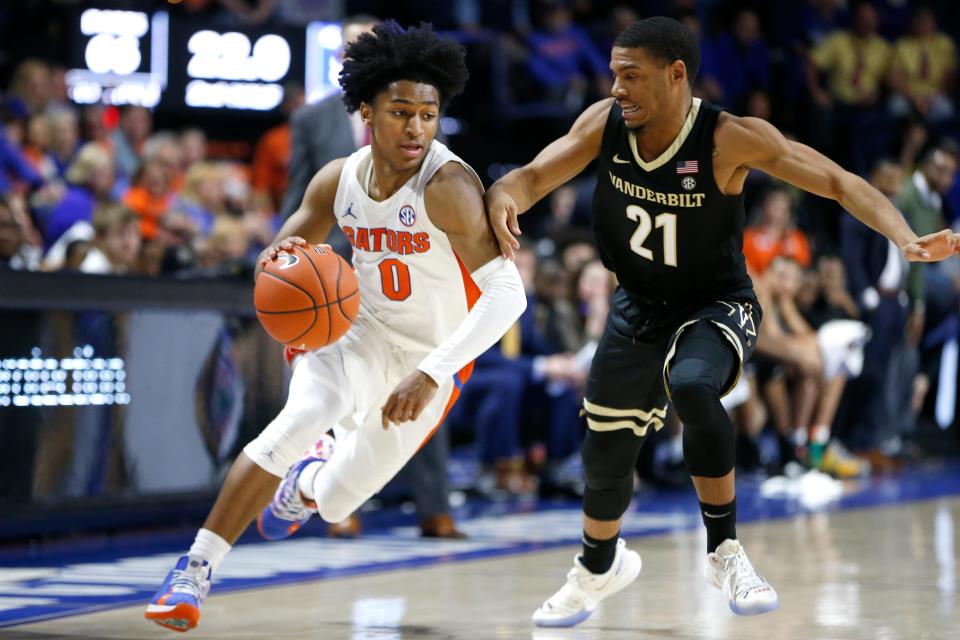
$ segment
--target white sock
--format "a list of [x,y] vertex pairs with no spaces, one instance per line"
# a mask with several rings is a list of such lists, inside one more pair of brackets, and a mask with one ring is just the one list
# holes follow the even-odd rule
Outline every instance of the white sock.
[[302,496],[310,500],[314,500],[315,495],[314,486],[314,482],[317,474],[323,467],[325,462],[319,460],[309,464],[301,470],[298,480],[298,488]]
[[198,557],[206,561],[210,564],[212,569],[216,569],[233,546],[213,531],[203,528],[201,528],[198,532],[193,543],[188,552],[189,556]]

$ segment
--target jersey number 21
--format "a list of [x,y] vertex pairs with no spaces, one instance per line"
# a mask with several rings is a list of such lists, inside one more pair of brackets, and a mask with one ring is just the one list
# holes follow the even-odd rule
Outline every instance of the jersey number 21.
[[663,260],[666,265],[676,267],[677,263],[676,233],[677,215],[672,213],[661,213],[652,219],[649,213],[642,207],[635,205],[631,205],[626,207],[626,214],[629,219],[638,222],[638,227],[631,237],[630,246],[633,251],[645,259],[654,260],[653,250],[643,246],[655,224],[657,228],[663,228]]

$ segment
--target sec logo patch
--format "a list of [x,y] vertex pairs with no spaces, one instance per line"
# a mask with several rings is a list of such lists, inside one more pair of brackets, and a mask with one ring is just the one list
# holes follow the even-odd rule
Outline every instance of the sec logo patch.
[[416,215],[412,206],[408,205],[404,205],[399,212],[399,219],[402,224],[409,227],[415,223],[416,219]]

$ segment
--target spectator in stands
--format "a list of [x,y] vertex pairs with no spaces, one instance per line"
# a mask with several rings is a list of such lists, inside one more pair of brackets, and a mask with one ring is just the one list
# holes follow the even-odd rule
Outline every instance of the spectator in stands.
[[955,44],[950,36],[937,30],[936,15],[929,6],[917,6],[911,20],[911,32],[896,41],[890,78],[890,84],[894,92],[889,105],[895,115],[904,116],[913,112],[932,122],[940,121],[952,115],[953,107],[951,100],[953,75],[957,66],[957,56]]
[[76,112],[70,107],[59,107],[48,112],[47,119],[49,128],[48,147],[48,154],[55,166],[58,176],[64,176],[68,168],[79,150],[80,138],[79,124]]
[[743,250],[749,272],[759,275],[765,271],[776,257],[782,256],[791,258],[804,268],[809,267],[811,263],[811,254],[809,244],[804,233],[795,227],[791,211],[791,204],[788,191],[778,188],[771,188],[766,192],[761,203],[760,218],[757,224],[745,230]]
[[[933,147],[922,156],[919,166],[905,182],[896,202],[913,229],[920,233],[944,224],[943,195],[950,191],[956,174],[957,163],[954,157],[939,147]],[[958,288],[940,265],[935,264],[928,268],[920,268],[920,264],[911,264],[909,271],[909,289],[915,300],[925,301],[927,315],[934,324],[949,315],[957,314],[958,309]]]
[[572,21],[573,14],[567,0],[546,0],[538,4],[541,11],[539,26],[529,34],[527,40],[530,50],[527,62],[529,72],[547,93],[549,99],[564,105],[572,113],[582,108],[585,97],[591,92],[604,97],[609,95],[610,80],[607,66],[608,62],[589,38],[585,31]]
[[586,230],[570,230],[556,246],[556,253],[559,257],[561,265],[570,273],[578,273],[584,265],[597,258],[597,251],[593,234]]
[[807,0],[802,10],[797,25],[800,29],[802,37],[802,43],[806,46],[812,46],[817,44],[822,40],[839,29],[844,12],[842,10],[840,0]]
[[35,58],[28,58],[20,63],[14,72],[10,88],[10,93],[12,98],[21,102],[30,114],[42,113],[46,110],[50,100],[51,81],[50,76],[50,66],[45,62]]
[[23,213],[18,210],[18,206],[14,199],[5,197],[0,193],[0,270],[7,269],[33,271],[39,268],[41,251],[27,241],[29,236],[27,229],[29,221]]
[[123,203],[135,212],[140,217],[141,225],[141,234],[144,240],[152,240],[157,234],[160,221],[169,209],[173,196],[171,189],[171,177],[167,167],[162,161],[155,159],[144,162],[135,174],[133,186],[128,190],[123,199]]
[[93,246],[89,240],[76,239],[67,244],[64,255],[64,259],[60,270],[71,272],[79,272],[80,268]]
[[[841,228],[841,244],[843,260],[848,274],[848,287],[858,306],[860,316],[871,328],[872,338],[866,347],[863,375],[851,383],[847,403],[850,408],[844,437],[861,449],[869,450],[897,438],[910,426],[902,424],[904,419],[910,420],[917,364],[916,348],[923,325],[923,305],[917,291],[907,291],[908,265],[896,245],[850,216],[843,216]],[[896,200],[903,183],[903,171],[899,165],[889,160],[880,160],[871,173],[871,183],[891,200]],[[871,462],[881,469],[884,465],[875,454]]]
[[156,161],[165,169],[169,177],[171,191],[176,192],[182,189],[185,175],[181,172],[182,162],[182,154],[178,137],[170,131],[160,131],[151,135],[144,143],[142,156],[144,161]]
[[205,134],[202,129],[190,127],[181,131],[179,135],[179,144],[181,152],[181,162],[180,173],[184,175],[194,163],[207,159],[207,139]]
[[768,90],[771,86],[769,53],[761,35],[759,19],[754,11],[744,8],[737,12],[734,19],[732,31],[723,33],[708,45],[710,57],[704,73],[704,81],[713,80],[721,87],[722,94],[712,99],[729,108],[738,108],[750,90]]
[[262,135],[255,148],[252,164],[252,184],[259,209],[272,213],[279,211],[286,188],[291,154],[291,126],[289,120],[293,113],[304,104],[304,88],[296,83],[288,83],[284,88],[284,96],[282,108],[284,119],[282,123],[270,129]]
[[225,175],[223,167],[216,163],[201,161],[193,164],[187,171],[183,188],[173,201],[170,208],[183,213],[194,222],[199,232],[206,237],[213,229],[215,219],[226,211],[226,206],[224,190]]
[[81,138],[84,143],[89,142],[93,142],[98,144],[108,151],[112,153],[113,148],[110,139],[105,120],[106,115],[103,104],[91,104],[82,108],[80,118]]
[[817,259],[816,270],[807,272],[808,277],[814,284],[814,296],[808,305],[799,300],[804,316],[816,330],[829,321],[840,319],[859,319],[861,315],[860,309],[848,289],[847,270],[842,258],[837,255],[824,254]]
[[839,441],[830,441],[831,429],[847,380],[860,374],[863,363],[863,345],[869,336],[864,324],[851,320],[832,321],[815,330],[804,318],[797,308],[796,298],[802,282],[802,272],[798,264],[789,258],[777,257],[763,277],[756,281],[758,298],[766,314],[758,336],[756,361],[760,383],[780,439],[782,463],[788,461],[795,455],[823,469],[841,476],[861,476],[869,467],[850,455]]
[[[860,2],[855,10],[852,28],[835,32],[818,43],[810,52],[806,75],[808,89],[814,103],[813,119],[810,130],[812,146],[826,150],[842,164],[849,166],[855,171],[866,172],[886,142],[875,130],[886,131],[878,109],[884,82],[889,71],[893,48],[877,33],[878,21],[876,9],[869,2]],[[828,88],[824,88],[820,80],[820,74],[825,74]]]
[[124,186],[130,184],[141,163],[141,155],[144,143],[150,135],[153,126],[151,114],[146,108],[132,105],[125,105],[120,108],[120,120],[119,127],[111,134],[110,139],[113,149],[117,177]]
[[26,137],[26,130],[27,122],[30,116],[24,105],[18,99],[8,99],[0,100],[0,129],[11,144],[18,147],[22,145]]
[[63,237],[62,247],[52,255],[48,253],[47,260],[54,259],[53,267],[58,268],[62,259],[66,244],[75,238],[92,239],[92,218],[94,209],[99,205],[110,202],[114,179],[114,171],[112,159],[99,145],[89,143],[81,149],[68,169],[65,176],[67,188],[61,199],[53,205],[48,212],[41,214],[41,224],[45,246],[50,247]]
[[215,221],[202,249],[197,258],[197,266],[205,275],[226,276],[233,276],[252,275],[253,269],[253,264],[248,258],[250,243],[250,238],[242,221],[230,216],[220,215]]
[[605,268],[599,259],[592,259],[583,263],[575,272],[578,315],[582,324],[582,333],[581,340],[582,344],[596,343],[602,335],[609,310],[609,304],[614,288],[615,283],[611,272]]
[[209,238],[209,245],[219,263],[242,262],[247,258],[250,240],[243,223],[229,216],[219,216],[215,222]]
[[767,90],[752,88],[746,95],[743,102],[744,105],[742,110],[744,114],[749,117],[754,117],[769,121],[772,119],[772,108],[770,95]]
[[[856,6],[852,29],[836,31],[819,42],[811,51],[808,84],[815,102],[822,108],[829,108],[834,101],[853,107],[869,107],[877,104],[884,80],[889,70],[892,50],[889,44],[877,34],[878,22],[876,10],[869,2],[861,2]],[[829,88],[824,90],[819,79],[820,72],[826,74]]]
[[565,268],[563,264],[554,257],[546,257],[539,260],[534,278],[535,312],[538,328],[553,352],[568,352],[577,350],[580,345],[580,325],[575,304],[575,291],[572,280],[573,274]]
[[[43,178],[34,168],[18,147],[9,141],[4,130],[0,128],[0,196],[10,193],[16,186],[22,185],[27,189],[32,190],[39,189],[43,184]],[[11,182],[11,176],[16,182]],[[23,187],[17,190],[24,191]]]
[[142,240],[137,215],[129,209],[121,205],[110,204],[96,209],[93,218],[93,225],[95,232],[93,243],[79,268],[81,272],[93,274],[108,274],[121,275],[136,270]]
[[58,168],[48,153],[50,142],[50,130],[47,114],[40,113],[30,116],[26,124],[24,140],[20,148],[22,154],[30,163],[33,168],[47,181],[60,177]]

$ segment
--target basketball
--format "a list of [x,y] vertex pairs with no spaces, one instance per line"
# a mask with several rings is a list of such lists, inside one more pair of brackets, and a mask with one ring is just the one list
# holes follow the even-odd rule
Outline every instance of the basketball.
[[275,260],[269,261],[255,281],[254,303],[259,321],[268,334],[279,342],[290,347],[312,350],[331,344],[345,334],[356,317],[360,301],[358,285],[353,269],[344,259],[327,247],[309,245],[305,247],[297,246],[290,252],[282,252]]

